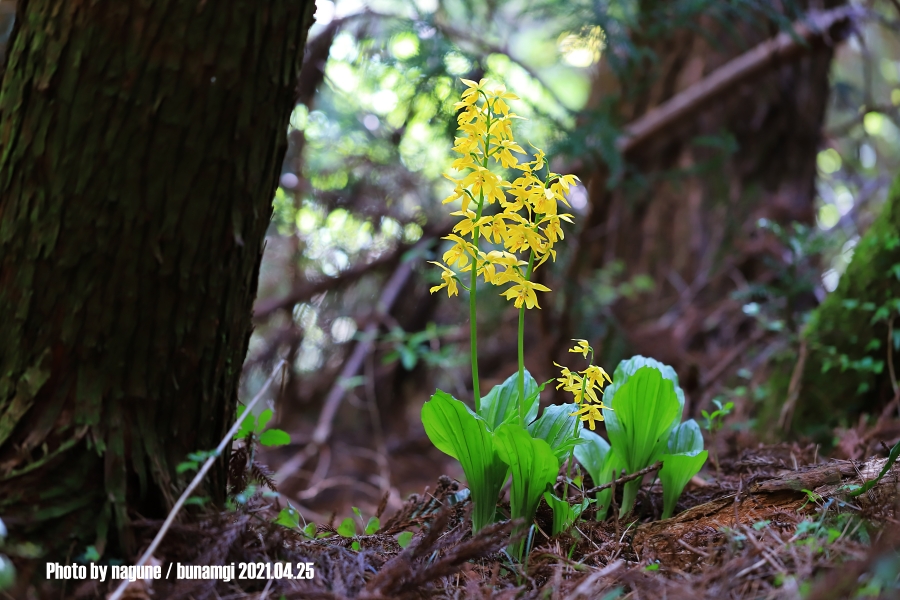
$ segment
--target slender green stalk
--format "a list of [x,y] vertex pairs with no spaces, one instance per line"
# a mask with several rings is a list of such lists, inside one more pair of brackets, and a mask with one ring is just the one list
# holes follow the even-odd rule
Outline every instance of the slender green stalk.
[[[474,405],[476,412],[480,409],[480,388],[477,358],[477,305],[476,300],[479,242],[480,234],[480,225],[475,225],[473,232],[473,241],[474,251],[472,259],[473,263],[471,270],[469,296],[470,336],[470,358],[472,373]],[[492,105],[488,101],[487,96],[482,93],[488,103],[487,128],[484,143],[484,151],[483,168],[487,169],[489,156],[491,118]],[[476,218],[476,223],[481,219],[484,201],[483,186],[479,195]]]
[[[567,498],[570,476],[570,469],[571,465],[574,460],[574,448],[573,448],[568,459],[566,467],[566,478],[564,488],[563,500]],[[586,377],[582,379],[582,383],[581,396],[583,402],[587,379]],[[573,435],[577,437],[580,419],[576,419],[574,427]],[[590,351],[589,367],[593,364],[594,353],[592,347],[589,347]]]
[[[518,409],[520,424],[524,429],[526,427],[524,409],[525,398],[524,359],[524,322],[525,308],[524,303],[519,309],[518,332],[518,364],[519,402]],[[533,249],[529,258],[529,262],[526,275],[526,280],[530,281],[532,274],[535,254]]]
[[[480,410],[480,391],[477,356],[477,305],[476,298],[477,276],[477,263],[479,236],[480,234],[478,225],[474,229],[474,238],[475,254],[471,271],[469,295],[470,337],[470,358],[472,373],[474,405],[476,412]],[[480,220],[483,207],[484,195],[482,191],[479,197],[477,211],[476,222]]]

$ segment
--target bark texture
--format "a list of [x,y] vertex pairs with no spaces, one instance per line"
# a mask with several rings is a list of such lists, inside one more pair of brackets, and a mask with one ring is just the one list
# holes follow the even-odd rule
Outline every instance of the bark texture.
[[[652,292],[618,302],[613,307],[615,327],[603,332],[605,360],[614,361],[634,352],[653,356],[676,367],[695,406],[709,387],[723,355],[750,336],[753,321],[740,312],[741,303],[730,298],[734,291],[750,284],[767,282],[773,273],[763,265],[763,256],[775,254],[770,241],[758,233],[757,220],[813,222],[815,161],[828,94],[828,76],[835,37],[827,36],[812,43],[799,58],[782,64],[778,62],[761,75],[724,93],[692,117],[662,131],[626,155],[629,185],[610,186],[608,173],[600,173],[589,179],[590,215],[578,242],[585,252],[568,279],[581,279],[587,272],[619,262],[625,275],[648,274],[656,284]],[[660,60],[648,61],[621,87],[610,72],[599,72],[594,84],[594,103],[598,105],[615,93],[618,122],[630,123],[743,53],[778,34],[778,26],[744,19],[730,25],[702,16],[696,24],[645,42]],[[665,3],[645,2],[645,11],[666,10]],[[826,1],[821,8],[837,6],[841,1]]]
[[[0,512],[15,541],[35,541],[47,557],[74,556],[88,543],[102,551],[109,540],[122,552],[132,551],[129,518],[163,516],[190,474],[177,475],[175,468],[189,452],[214,448],[234,416],[237,384],[250,333],[250,321],[263,240],[286,144],[285,133],[314,4],[311,0],[188,2],[173,0],[86,3],[57,0],[21,0],[0,93],[0,457]],[[226,472],[220,463],[211,473],[202,495],[223,500]]]

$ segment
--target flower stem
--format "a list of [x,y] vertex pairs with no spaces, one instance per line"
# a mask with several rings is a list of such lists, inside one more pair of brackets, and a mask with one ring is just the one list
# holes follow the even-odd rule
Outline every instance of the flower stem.
[[[518,343],[518,361],[519,405],[519,420],[522,428],[526,428],[524,409],[525,400],[524,355],[524,325],[525,307],[523,303],[519,310],[518,331],[517,341]],[[529,262],[526,276],[526,280],[530,281],[532,274],[535,254],[533,249],[529,258]]]
[[[571,465],[574,460],[574,446],[570,453],[566,468],[566,475],[563,499],[567,499],[570,477],[570,469]],[[584,400],[584,395],[586,387],[586,377],[582,379],[582,386],[581,393],[582,403]],[[576,419],[573,434],[576,438],[578,434],[578,428],[580,423],[580,419]],[[592,347],[589,347],[590,355],[589,366],[593,365],[594,352]]]
[[[478,412],[480,408],[480,391],[477,356],[477,304],[476,299],[478,252],[479,234],[479,226],[474,227],[474,239],[473,243],[475,251],[472,258],[473,262],[470,278],[469,304],[470,328],[470,357],[473,386],[473,394],[475,411]],[[481,217],[484,197],[483,190],[479,197],[477,212],[476,223]]]
[[[469,301],[470,325],[470,358],[472,374],[474,406],[477,413],[480,409],[480,388],[477,358],[477,308],[476,297],[480,226],[476,225],[473,231],[473,240],[474,252],[472,258],[473,263],[471,268]],[[486,134],[484,141],[484,151],[483,168],[487,169],[490,143],[491,112],[492,106],[489,102],[487,96],[483,94],[488,107]],[[484,202],[484,191],[483,186],[480,191],[475,223],[481,219]]]

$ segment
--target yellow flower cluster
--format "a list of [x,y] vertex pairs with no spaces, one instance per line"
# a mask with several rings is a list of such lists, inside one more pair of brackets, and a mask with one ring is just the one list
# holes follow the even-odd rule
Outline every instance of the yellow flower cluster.
[[[457,276],[450,266],[465,272],[472,270],[487,283],[498,286],[513,284],[501,294],[514,301],[515,307],[540,308],[535,291],[551,291],[545,286],[531,281],[531,273],[549,258],[555,260],[554,244],[564,237],[560,221],[572,222],[572,214],[558,212],[559,201],[569,207],[565,195],[578,179],[573,175],[560,175],[550,172],[543,152],[536,148],[535,160],[521,164],[515,154],[527,154],[515,141],[512,132],[512,120],[519,117],[510,111],[506,101],[519,99],[502,86],[490,87],[486,79],[478,82],[462,79],[466,87],[455,106],[460,112],[458,122],[462,136],[455,139],[454,150],[461,156],[451,164],[454,170],[468,173],[459,179],[444,175],[455,184],[454,192],[443,203],[461,201],[461,210],[450,214],[462,218],[446,238],[455,244],[443,255],[443,263],[431,261],[443,269],[441,284],[431,288],[431,294],[446,287],[449,297],[458,293]],[[489,169],[489,158],[505,169],[517,169],[523,174],[510,183]],[[485,252],[479,249],[480,237],[503,249]],[[537,176],[547,165],[547,177],[543,181]],[[525,255],[529,260],[522,260],[519,255]]]
[[[590,429],[595,430],[595,421],[604,421],[601,410],[609,407],[603,404],[602,399],[597,395],[598,391],[602,396],[604,384],[612,382],[611,378],[602,367],[591,364],[583,371],[573,372],[567,368],[554,362],[554,365],[561,369],[561,377],[557,378],[559,384],[555,387],[571,393],[580,409],[570,415],[581,415],[581,420],[588,422]],[[577,344],[568,352],[579,353],[586,357],[592,350],[587,341],[578,339],[574,340]]]

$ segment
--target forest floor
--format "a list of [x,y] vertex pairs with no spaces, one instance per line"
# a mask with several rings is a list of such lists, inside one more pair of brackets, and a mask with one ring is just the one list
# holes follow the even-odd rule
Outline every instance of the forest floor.
[[[172,528],[156,555],[161,562],[204,565],[285,562],[314,564],[313,579],[269,579],[220,581],[136,581],[122,598],[137,599],[372,599],[431,598],[501,599],[730,598],[786,598],[827,599],[900,597],[900,524],[897,520],[899,466],[895,464],[872,491],[851,500],[845,496],[847,486],[876,478],[886,459],[850,460],[824,459],[815,445],[781,444],[729,452],[719,458],[720,472],[710,465],[704,479],[696,478],[681,497],[675,517],[661,522],[662,493],[647,476],[632,517],[597,522],[590,511],[567,533],[550,537],[551,513],[544,504],[538,513],[529,556],[523,564],[514,562],[504,553],[512,524],[498,523],[472,536],[468,512],[471,507],[459,483],[446,476],[439,477],[435,488],[411,495],[394,515],[383,515],[377,533],[347,537],[339,534],[334,521],[316,526],[316,540],[274,522],[284,501],[257,491],[240,509],[212,514]],[[77,598],[103,597],[109,591],[93,581],[71,592]],[[148,543],[161,524],[145,521],[142,532]],[[398,538],[403,531],[413,533],[402,549]]]

